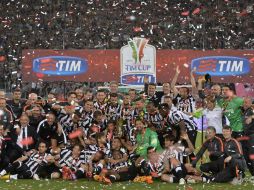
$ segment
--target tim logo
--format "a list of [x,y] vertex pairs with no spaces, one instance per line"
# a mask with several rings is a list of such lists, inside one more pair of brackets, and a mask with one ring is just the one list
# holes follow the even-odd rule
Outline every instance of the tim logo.
[[223,76],[242,75],[247,74],[250,70],[250,63],[248,59],[238,57],[224,56],[211,56],[207,57],[203,57],[195,59],[193,59],[191,63],[191,67],[192,69],[196,68],[196,74],[201,75],[208,73],[213,76]]
[[144,56],[144,49],[147,44],[149,40],[144,38],[134,38],[134,39],[129,41],[128,44],[132,50],[132,56],[135,61],[135,64],[139,63],[140,65],[141,63],[141,61]]
[[83,59],[77,57],[63,56],[50,56],[46,57],[43,57],[37,58],[33,60],[33,70],[34,72],[46,74],[51,75],[75,75],[84,73],[87,71],[88,67],[87,61]]

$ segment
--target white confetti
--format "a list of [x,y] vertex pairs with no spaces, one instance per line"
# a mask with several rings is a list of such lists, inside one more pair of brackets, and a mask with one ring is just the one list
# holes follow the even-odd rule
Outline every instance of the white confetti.
[[185,63],[184,66],[184,67],[188,68],[189,66],[189,65]]

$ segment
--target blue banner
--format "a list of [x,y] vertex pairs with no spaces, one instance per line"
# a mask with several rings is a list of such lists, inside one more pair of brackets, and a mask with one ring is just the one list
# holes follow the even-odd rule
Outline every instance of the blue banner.
[[248,59],[239,57],[225,56],[211,56],[207,57],[202,57],[195,59],[192,60],[191,65],[191,70],[196,69],[195,73],[199,75],[204,75],[208,73],[212,76],[227,76],[240,75],[244,75],[250,72],[250,63]]
[[58,75],[62,76],[75,75],[81,74],[86,72],[88,68],[88,65],[86,60],[81,58],[76,57],[64,56],[48,56],[46,57],[40,57],[33,60],[33,72],[46,74],[49,75]]

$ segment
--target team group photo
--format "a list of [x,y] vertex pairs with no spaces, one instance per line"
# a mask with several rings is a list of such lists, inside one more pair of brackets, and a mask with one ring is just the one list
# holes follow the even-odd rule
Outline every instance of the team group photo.
[[253,83],[254,69],[254,24],[254,1],[213,0],[209,1],[160,0],[0,0],[0,7],[0,189],[54,189],[66,190],[73,189],[180,189],[185,190],[208,189],[252,189],[254,185],[254,87]]

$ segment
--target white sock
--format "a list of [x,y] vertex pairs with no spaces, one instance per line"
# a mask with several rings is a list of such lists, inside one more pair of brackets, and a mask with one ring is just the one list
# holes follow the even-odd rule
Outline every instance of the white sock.
[[6,170],[2,170],[0,173],[1,176],[3,176],[7,173]]
[[14,174],[16,175],[10,175],[10,179],[16,179],[14,180],[18,179],[18,174]]

